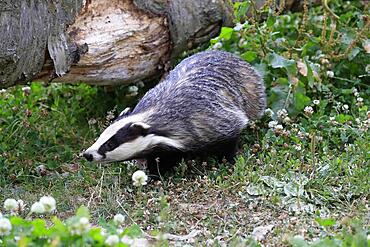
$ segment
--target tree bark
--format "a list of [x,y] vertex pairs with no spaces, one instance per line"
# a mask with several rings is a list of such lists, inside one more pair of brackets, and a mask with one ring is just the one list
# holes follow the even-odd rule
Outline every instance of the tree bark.
[[[100,85],[115,85],[131,83],[161,76],[175,58],[184,51],[196,47],[217,35],[221,27],[232,24],[233,16],[232,0],[194,0],[190,1],[178,0],[54,0],[50,1],[40,0],[1,0],[0,5],[0,88],[4,88],[29,81],[36,80],[73,83],[78,82]],[[258,0],[262,3],[266,1]]]

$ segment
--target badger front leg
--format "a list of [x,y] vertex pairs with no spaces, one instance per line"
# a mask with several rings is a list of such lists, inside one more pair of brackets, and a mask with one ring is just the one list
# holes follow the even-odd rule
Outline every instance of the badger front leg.
[[240,138],[238,135],[237,137],[230,139],[219,144],[215,150],[215,155],[221,160],[225,158],[228,162],[232,164],[234,163],[234,159],[238,151],[240,143]]
[[159,155],[154,155],[150,157],[147,157],[147,167],[149,171],[149,176],[153,178],[154,179],[159,179],[161,175],[163,175],[169,171],[181,161],[181,157],[182,156],[177,153],[173,153],[169,152],[170,153],[162,153]]

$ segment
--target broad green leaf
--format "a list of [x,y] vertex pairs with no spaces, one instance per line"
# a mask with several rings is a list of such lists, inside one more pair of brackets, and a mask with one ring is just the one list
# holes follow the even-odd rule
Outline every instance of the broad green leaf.
[[251,62],[257,58],[257,54],[255,52],[251,51],[248,51],[242,54],[241,55],[241,56],[245,61],[250,62]]
[[40,219],[37,219],[32,222],[33,230],[33,235],[39,237],[45,236],[47,233],[46,225],[45,221]]
[[349,115],[340,114],[336,116],[336,121],[341,122],[339,123],[344,123],[351,120],[353,118]]
[[137,237],[141,236],[142,232],[139,226],[135,224],[135,225],[132,226],[128,228],[126,228],[123,234],[126,235],[127,235],[131,237]]
[[90,216],[89,209],[87,207],[83,206],[79,207],[81,208],[78,208],[76,215],[76,216],[81,217],[85,217],[89,218]]
[[220,39],[229,40],[231,37],[233,33],[233,28],[227,27],[222,27],[221,32],[218,38]]
[[311,99],[309,97],[304,94],[300,92],[296,92],[295,94],[294,92],[294,106],[297,111],[300,111],[304,109],[304,107],[311,103]]
[[234,9],[235,21],[237,22],[241,22],[241,19],[245,16],[246,16],[248,10],[250,6],[250,1],[241,1],[243,2],[238,2],[234,3]]
[[317,221],[319,225],[322,226],[326,227],[327,226],[331,226],[335,225],[336,221],[334,219],[330,218],[325,219],[319,218],[314,219],[316,220],[316,223]]
[[288,73],[288,75],[295,75],[297,74],[297,70],[296,63],[294,60],[290,60],[285,58],[282,56],[275,53],[270,53],[267,58],[272,68],[285,68]]

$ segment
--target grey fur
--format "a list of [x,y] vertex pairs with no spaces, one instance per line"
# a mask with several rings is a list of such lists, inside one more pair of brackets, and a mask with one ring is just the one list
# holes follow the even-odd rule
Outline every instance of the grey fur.
[[237,137],[246,126],[245,116],[250,120],[254,120],[263,114],[266,104],[265,88],[262,79],[250,65],[235,55],[227,52],[217,51],[206,51],[194,55],[184,60],[171,71],[167,78],[145,94],[133,111],[131,115],[152,110],[152,114],[144,122],[160,132],[166,133],[168,137],[175,137],[184,141],[187,151],[194,151],[206,145]]

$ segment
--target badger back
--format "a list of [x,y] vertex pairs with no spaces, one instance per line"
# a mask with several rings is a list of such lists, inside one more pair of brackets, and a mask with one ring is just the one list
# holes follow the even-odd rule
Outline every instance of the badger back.
[[[144,110],[152,108],[164,108],[168,111],[175,106],[183,105],[182,111],[192,110],[196,109],[194,105],[204,106],[212,102],[218,102],[223,104],[223,107],[230,109],[238,108],[244,111],[248,119],[254,120],[262,115],[266,106],[266,99],[264,83],[260,75],[254,70],[252,66],[237,56],[228,52],[218,51],[204,51],[196,54],[185,59],[171,71],[164,81],[160,83],[146,94],[135,108],[133,113],[138,113]],[[184,104],[185,99],[193,106],[191,108]],[[189,116],[186,112],[182,113]]]
[[237,56],[227,52],[215,51],[200,52],[198,56],[189,57],[189,62],[185,60],[185,64],[184,68],[179,68],[178,72],[175,76],[179,77],[184,76],[183,71],[187,71],[188,80],[193,82],[197,81],[203,84],[212,84],[212,87],[216,90],[218,95],[223,98],[221,102],[232,108],[239,107],[244,110],[248,118],[252,120],[256,119],[262,115],[266,106],[266,99],[264,83],[261,77],[252,66]]

